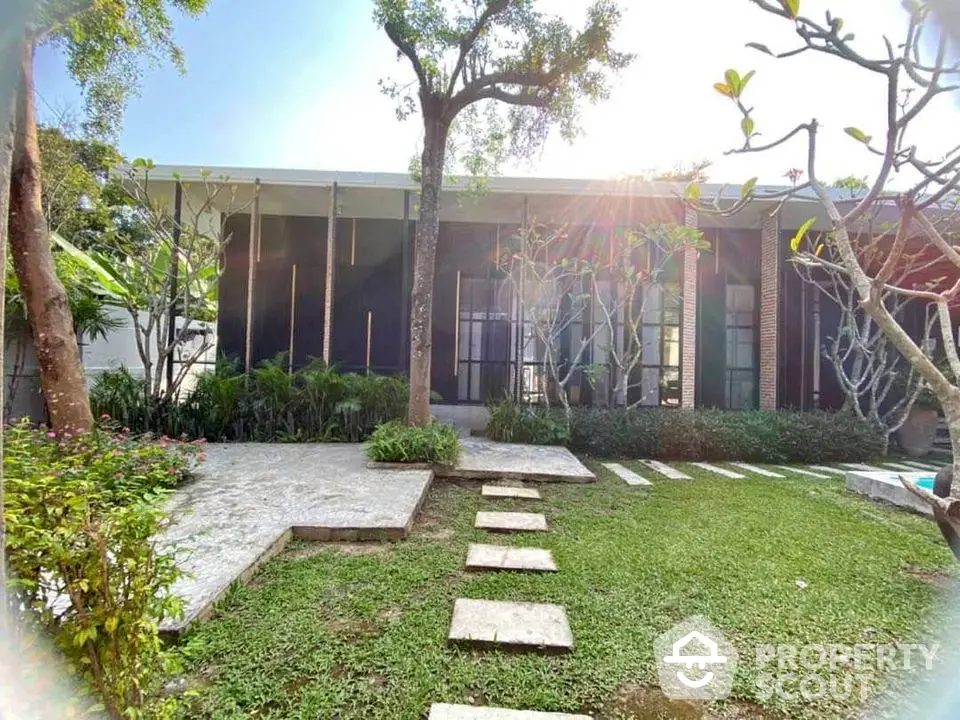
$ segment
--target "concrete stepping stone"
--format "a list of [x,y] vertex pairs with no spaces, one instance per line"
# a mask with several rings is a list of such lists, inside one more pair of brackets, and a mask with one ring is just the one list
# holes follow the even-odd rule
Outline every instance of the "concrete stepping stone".
[[481,489],[481,493],[482,497],[499,498],[542,499],[539,491],[533,488],[519,487],[500,485],[483,485]]
[[641,460],[639,461],[654,471],[670,479],[677,480],[688,480],[693,479],[688,475],[665,464],[656,460]]
[[539,513],[507,512],[478,511],[475,518],[475,527],[492,531],[503,532],[544,531],[549,529],[544,515]]
[[840,466],[853,470],[865,472],[887,472],[882,468],[862,463],[840,463]]
[[692,465],[706,471],[732,479],[743,479],[747,477],[742,474],[717,466],[704,462],[693,462]]
[[928,463],[917,462],[917,461],[904,460],[901,464],[909,466],[913,469],[930,470],[939,470],[940,466]]
[[557,567],[550,550],[531,547],[513,547],[482,544],[470,544],[465,565],[468,570],[504,570],[542,572],[557,572]]
[[603,463],[604,467],[614,473],[629,485],[634,486],[652,486],[651,482],[628,468],[618,463]]
[[434,703],[430,709],[428,720],[593,720],[590,716],[561,713],[505,709],[507,708],[473,706],[469,705],[439,704]]
[[816,472],[793,466],[777,466],[779,469],[798,474],[810,477],[814,477],[820,479],[830,479],[830,476],[827,474]]
[[543,652],[568,652],[573,649],[573,638],[564,608],[559,605],[470,599],[456,599],[448,639],[451,644],[517,650],[537,650]]
[[837,475],[846,475],[846,471],[828,466],[820,465],[809,465],[808,467],[813,470]]
[[753,473],[772,478],[784,478],[785,476],[779,473],[774,472],[758,466],[746,463],[738,462],[732,462],[731,465]]

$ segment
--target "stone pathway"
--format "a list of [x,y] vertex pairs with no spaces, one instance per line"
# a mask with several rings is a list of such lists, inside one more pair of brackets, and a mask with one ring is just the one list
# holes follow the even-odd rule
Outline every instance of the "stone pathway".
[[806,476],[813,477],[820,479],[830,479],[830,475],[793,466],[783,466],[781,465],[777,468],[790,472]]
[[539,491],[533,488],[519,487],[500,485],[483,485],[481,489],[481,494],[483,497],[498,498],[508,498],[531,499],[540,500],[541,496]]
[[688,480],[692,479],[690,476],[662,462],[655,460],[639,460],[639,462],[645,465],[654,471],[672,480]]
[[604,467],[614,473],[629,485],[634,486],[652,486],[651,482],[628,468],[618,463],[603,463]]
[[451,644],[508,649],[538,650],[545,652],[568,652],[573,649],[574,641],[564,608],[558,605],[523,602],[509,602],[460,598],[456,600],[448,639]]
[[744,479],[746,476],[740,473],[735,472],[728,469],[724,468],[704,462],[694,462],[690,464],[703,470],[732,479]]
[[478,511],[475,518],[475,528],[498,532],[526,532],[547,531],[548,527],[545,517],[539,513],[505,512]]
[[550,550],[532,547],[514,547],[480,544],[470,544],[465,567],[469,570],[504,570],[542,572],[557,572],[557,567]]
[[471,706],[467,705],[435,704],[431,706],[428,720],[592,720],[589,716],[547,712],[512,710],[503,708]]
[[751,464],[739,462],[732,462],[729,464],[752,473],[758,474],[767,477],[783,479],[786,476]]
[[899,471],[908,472],[916,472],[918,468],[904,463],[899,463],[885,462],[881,464],[886,468],[891,468]]
[[840,463],[841,466],[850,470],[854,470],[864,472],[886,472],[883,468],[878,467],[863,463]]
[[844,476],[847,474],[844,470],[822,465],[809,465],[808,467],[813,470],[826,473]]

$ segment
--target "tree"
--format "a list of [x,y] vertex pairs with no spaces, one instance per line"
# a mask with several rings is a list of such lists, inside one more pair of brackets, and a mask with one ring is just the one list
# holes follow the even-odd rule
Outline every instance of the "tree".
[[35,10],[24,24],[17,61],[15,128],[11,167],[9,220],[12,258],[26,304],[35,342],[43,390],[53,426],[62,430],[89,430],[92,421],[74,328],[64,287],[57,279],[43,203],[42,171],[35,106],[34,53],[40,43],[58,44],[66,54],[69,72],[83,89],[88,113],[87,127],[92,132],[108,136],[117,127],[124,103],[136,89],[142,58],[155,59],[164,54],[182,68],[182,54],[171,38],[172,23],[166,10],[168,6],[196,16],[205,7],[205,0],[99,0],[38,0]]
[[[740,115],[744,144],[730,152],[745,154],[761,152],[804,138],[806,181],[784,192],[760,197],[785,198],[802,192],[817,199],[829,220],[830,230],[817,237],[809,233],[815,218],[804,223],[791,241],[791,249],[804,264],[845,275],[859,306],[937,396],[949,428],[953,455],[953,474],[960,470],[960,362],[950,312],[960,299],[960,267],[958,193],[960,186],[960,145],[944,151],[920,148],[915,129],[934,99],[943,96],[957,100],[960,89],[960,59],[950,59],[951,39],[927,6],[911,0],[905,4],[910,18],[901,43],[884,38],[885,53],[874,55],[864,54],[854,47],[855,36],[846,29],[842,19],[827,12],[822,23],[801,14],[801,0],[752,0],[761,10],[792,24],[800,41],[797,46],[777,53],[761,43],[748,43],[755,50],[779,58],[821,54],[857,68],[883,88],[884,114],[872,121],[878,131],[873,135],[852,124],[843,130],[851,141],[879,160],[878,171],[865,182],[866,190],[853,200],[841,201],[818,176],[818,137],[822,130],[816,119],[802,122],[768,142],[759,142],[753,107],[745,105],[745,91],[753,72],[742,75],[732,68],[714,88],[733,103]],[[918,299],[935,310],[947,368],[940,368],[890,311],[889,296]],[[937,496],[904,479],[903,484],[930,504],[954,552],[960,558],[960,499],[952,497],[950,483],[937,482]],[[906,258],[921,246],[934,255],[930,270],[924,278],[901,274]],[[878,235],[870,234],[872,217],[885,218],[889,229]],[[688,195],[689,202],[704,208],[696,190]],[[890,185],[896,174],[904,184],[898,189]],[[867,259],[860,251],[865,247],[876,248]],[[717,201],[703,209],[719,211]]]
[[451,132],[455,122],[468,139],[469,151],[461,163],[475,176],[495,170],[496,161],[508,154],[527,156],[542,143],[552,125],[558,125],[564,138],[571,139],[577,134],[577,108],[582,100],[597,101],[608,97],[608,77],[627,66],[633,57],[611,48],[612,35],[621,17],[616,0],[595,0],[588,10],[585,28],[577,32],[560,19],[537,11],[533,0],[376,0],[374,18],[397,48],[398,59],[408,61],[416,78],[410,83],[382,82],[383,91],[398,102],[398,118],[406,118],[419,106],[424,128],[420,170],[420,210],[415,241],[415,259],[410,328],[410,424],[422,426],[429,424],[433,284],[439,228],[440,195]]
[[521,229],[518,237],[507,243],[506,255],[501,264],[531,327],[541,362],[545,402],[560,404],[569,419],[570,409],[569,387],[581,372],[605,405],[634,407],[643,403],[641,372],[645,343],[642,326],[651,300],[658,314],[662,303],[679,303],[677,278],[673,277],[677,259],[687,247],[702,249],[705,245],[698,229],[677,224],[652,224],[614,233],[609,237],[586,239],[571,253],[567,227],[550,230],[535,225]]

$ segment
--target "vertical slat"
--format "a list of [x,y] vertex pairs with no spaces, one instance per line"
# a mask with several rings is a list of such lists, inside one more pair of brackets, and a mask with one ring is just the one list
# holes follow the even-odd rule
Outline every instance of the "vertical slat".
[[292,266],[291,283],[290,317],[289,319],[288,372],[292,375],[294,367],[294,352],[295,330],[296,297],[297,275],[297,266],[294,262]]
[[338,186],[335,181],[330,188],[330,203],[327,233],[327,256],[326,261],[324,314],[323,335],[323,360],[329,366],[331,359],[331,343],[334,295],[335,247],[335,231],[337,215],[337,202]]
[[180,248],[181,234],[183,188],[181,182],[177,181],[175,187],[174,210],[174,225],[172,231],[172,248],[170,268],[170,278],[168,320],[167,346],[170,350],[166,360],[166,379],[168,388],[172,387],[174,378],[174,353],[172,349],[176,339],[176,328],[179,264],[178,260]]
[[456,288],[454,338],[454,377],[458,376],[459,372],[459,345],[460,327],[461,287],[461,272],[459,269],[456,274]]
[[351,250],[350,265],[355,266],[356,237],[356,219],[354,218],[352,219],[351,240]]
[[369,375],[371,368],[371,352],[372,330],[372,310],[368,310],[367,317],[366,342],[366,371]]
[[248,268],[245,329],[245,352],[244,363],[245,373],[250,374],[252,359],[252,346],[253,314],[255,281],[258,239],[257,239],[259,223],[260,205],[260,181],[257,177],[254,186],[253,206],[251,211],[249,244],[248,251]]

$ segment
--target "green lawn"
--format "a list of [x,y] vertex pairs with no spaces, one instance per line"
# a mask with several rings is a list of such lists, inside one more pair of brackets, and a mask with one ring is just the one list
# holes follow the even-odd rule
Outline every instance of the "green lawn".
[[[752,649],[758,643],[881,643],[923,640],[920,617],[934,618],[938,587],[903,570],[951,571],[952,559],[932,522],[843,494],[841,480],[721,479],[679,463],[696,481],[656,481],[652,492],[627,485],[594,464],[601,481],[592,485],[544,485],[542,503],[481,500],[477,484],[435,483],[411,539],[399,544],[337,547],[297,543],[262,569],[251,586],[234,591],[213,619],[196,627],[182,644],[191,685],[197,690],[188,717],[421,719],[432,702],[461,702],[529,709],[593,713],[597,718],[655,717],[656,696],[643,700],[646,685],[656,684],[652,639],[688,615],[705,615],[734,642],[742,657],[733,693],[739,705],[714,708],[718,714],[745,717],[845,717],[854,709],[841,702],[768,701],[761,709],[747,704],[756,699]],[[449,649],[444,642],[455,597],[553,602],[566,607],[578,647],[566,658]],[[554,575],[465,573],[461,568],[471,540],[552,548],[561,572]],[[551,533],[492,537],[471,527],[477,509],[531,509],[535,507],[549,518]]]

